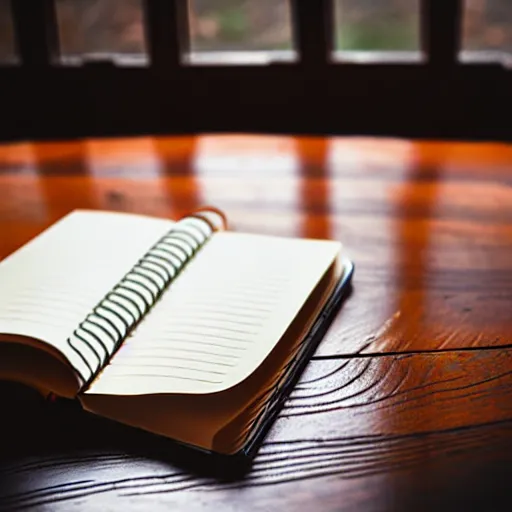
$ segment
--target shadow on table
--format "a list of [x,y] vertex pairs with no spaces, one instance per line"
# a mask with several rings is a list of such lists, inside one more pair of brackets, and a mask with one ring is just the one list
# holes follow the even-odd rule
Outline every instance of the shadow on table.
[[138,458],[142,457],[168,464],[201,477],[212,477],[224,481],[241,480],[251,468],[251,460],[241,457],[226,458],[204,453],[164,438],[96,416],[82,410],[78,402],[65,400],[54,403],[48,402],[32,389],[19,384],[0,381],[0,394],[4,403],[0,431],[0,462],[15,458],[65,455],[70,452],[117,453],[121,452],[130,457]]
[[[286,463],[289,468],[301,463],[303,470],[295,479],[280,480],[272,477],[272,463],[254,470],[247,478],[246,473],[249,468],[224,464],[176,444],[83,412],[78,405],[71,402],[48,404],[34,391],[19,385],[0,383],[0,394],[4,399],[0,438],[0,467],[6,480],[0,483],[0,505],[22,503],[39,503],[41,493],[62,493],[62,500],[73,494],[76,486],[101,486],[105,479],[107,486],[142,485],[138,492],[153,494],[154,488],[145,481],[154,479],[166,483],[164,493],[171,493],[173,489],[202,486],[210,490],[217,490],[219,499],[235,499],[237,494],[228,491],[244,486],[265,485],[268,493],[275,497],[292,488],[274,484],[315,478],[315,474],[307,471],[304,460],[288,457]],[[510,498],[511,442],[509,422],[500,422],[479,433],[483,446],[473,456],[466,454],[460,457],[448,453],[444,456],[432,450],[432,435],[419,436],[410,455],[421,452],[421,463],[408,465],[407,457],[398,456],[399,465],[393,463],[392,453],[402,452],[408,443],[403,443],[374,462],[391,461],[372,474],[346,475],[348,458],[319,459],[315,464],[324,464],[323,479],[316,478],[308,488],[329,490],[336,495],[345,495],[351,488],[358,489],[364,502],[378,507],[361,509],[399,512],[409,510],[462,510],[477,511],[506,509],[499,506]],[[490,441],[493,435],[500,435],[502,449],[498,454]],[[185,478],[185,487],[174,486],[173,478]],[[350,449],[357,451],[357,443]]]

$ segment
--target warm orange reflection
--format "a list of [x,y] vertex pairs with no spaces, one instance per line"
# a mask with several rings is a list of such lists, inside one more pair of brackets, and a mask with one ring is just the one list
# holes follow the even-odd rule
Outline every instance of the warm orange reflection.
[[94,176],[112,177],[119,176],[132,179],[138,179],[159,178],[161,173],[161,162],[155,149],[153,139],[149,137],[137,137],[139,138],[122,139],[88,140],[84,142],[86,150],[89,170]]
[[0,206],[0,254],[2,258],[73,208],[101,208],[176,218],[203,204],[215,204],[226,211],[234,229],[262,233],[339,239],[356,263],[354,290],[319,349],[319,355],[345,354],[361,351],[432,350],[508,344],[512,327],[510,292],[512,285],[512,145],[435,142],[361,138],[223,135],[190,137],[149,137],[61,142],[0,144],[0,185],[3,197]]
[[[205,200],[218,206],[226,212],[234,228],[241,230],[301,236],[301,209],[299,187],[301,162],[296,139],[292,137],[252,136],[229,135],[227,136],[205,136],[198,138],[194,162],[195,173],[201,184]],[[259,211],[260,215],[254,216],[250,212]]]
[[236,135],[226,136],[203,136],[198,138],[196,148],[194,165],[197,172],[205,176],[211,176],[215,175],[224,176],[234,174],[247,177],[254,175],[262,180],[277,177],[296,176],[299,165],[299,156],[297,152],[297,140],[292,137],[277,137],[263,136],[251,137]]
[[162,159],[154,139],[150,137],[129,139],[93,140],[85,142],[87,163],[93,182],[96,203],[95,208],[120,211],[131,211],[139,213],[167,217],[175,216],[177,209],[174,204],[173,187],[169,187],[165,179],[165,163]]
[[507,344],[504,334],[512,328],[508,297],[512,284],[512,191],[506,186],[512,174],[512,145],[421,142],[337,138],[331,140],[328,159],[333,237],[341,239],[356,263],[354,294],[336,319],[336,327],[319,348],[320,354],[356,352],[362,348],[368,352],[447,349],[465,346]]
[[331,226],[331,192],[330,167],[327,160],[329,149],[329,140],[325,138],[301,138],[296,141],[301,166],[300,171],[300,195],[299,204],[302,228],[300,233],[301,237],[328,239],[333,237]]
[[396,172],[402,172],[407,169],[413,156],[416,143],[407,140],[391,139],[363,138],[352,138],[348,137],[344,138],[330,138],[329,164],[345,171],[348,175],[352,175],[356,172],[362,172],[366,174],[372,171],[377,171],[386,168],[392,169]]
[[[394,282],[392,302],[396,304],[394,315],[380,334],[380,339],[376,339],[372,349],[379,347],[385,351],[405,351],[414,346],[416,350],[427,350],[431,348],[427,342],[423,347],[420,340],[426,334],[425,313],[428,299],[430,272],[429,263],[430,245],[432,233],[432,218],[436,211],[440,176],[440,167],[432,168],[429,175],[429,186],[421,188],[420,195],[416,187],[418,182],[421,182],[423,153],[421,145],[414,145],[403,168],[408,168],[403,180],[393,194],[391,199],[394,209],[393,213],[396,233],[392,271]],[[417,219],[412,218],[419,194],[421,201],[421,217]]]
[[436,141],[422,141],[414,143],[420,152],[422,165],[426,166],[435,165],[440,165],[445,169],[454,166],[475,169],[480,173],[482,169],[482,165],[493,167],[499,167],[508,172],[512,163],[512,147],[510,144],[498,143],[484,143],[462,142],[451,143]]
[[88,162],[85,144],[81,141],[70,141],[64,143],[58,142],[33,143],[33,150],[36,157],[38,175],[41,177],[41,186],[49,205],[49,211],[48,224],[53,223],[71,211],[78,208],[95,208],[99,207]]
[[[2,166],[11,165],[17,167],[21,166],[38,173],[41,164],[54,164],[58,165],[67,160],[76,160],[82,152],[82,143],[75,141],[68,141],[66,142],[20,143],[4,144],[0,144],[0,161]],[[35,162],[34,158],[34,153],[38,154]]]
[[1,173],[4,174],[18,172],[21,170],[27,170],[34,171],[34,160],[32,148],[32,144],[28,143],[13,143],[11,144],[0,144],[0,151]]
[[[367,351],[426,351],[455,348],[461,346],[491,345],[504,342],[503,335],[510,327],[509,304],[498,299],[510,287],[512,242],[512,192],[494,182],[493,175],[481,174],[481,181],[476,183],[466,178],[467,169],[476,168],[476,164],[463,159],[464,153],[457,151],[465,146],[430,143],[416,143],[409,159],[409,170],[399,185],[390,189],[390,201],[394,206],[393,217],[395,226],[388,234],[389,239],[394,241],[394,256],[389,265],[387,279],[393,285],[387,288],[386,299],[392,305],[389,318],[371,341]],[[487,169],[491,171],[505,162],[503,158],[491,158]],[[475,157],[485,158],[488,154],[484,146],[472,152]],[[492,303],[492,312],[487,308]]]
[[204,197],[202,185],[196,175],[194,165],[197,143],[197,137],[159,137],[152,140],[153,149],[160,163],[160,173],[163,186],[162,193],[165,195],[161,198],[165,204],[159,205],[163,212],[156,214],[175,219],[184,216],[208,202]]
[[399,295],[395,287],[400,269],[396,257],[399,235],[395,218],[396,202],[401,183],[405,180],[414,158],[414,144],[408,141],[350,138],[330,138],[328,145],[326,160],[328,179],[327,184],[330,196],[329,209],[331,237],[342,241],[348,254],[356,263],[353,294],[336,318],[335,325],[319,348],[318,355],[329,355],[333,353],[353,353],[366,349],[370,350],[382,339],[388,327],[394,320],[398,310]]
[[37,156],[32,145],[27,143],[0,146],[0,189],[1,193],[0,210],[0,259],[16,249],[37,233],[37,226],[34,230],[31,225],[35,223],[42,225],[48,221],[49,202],[44,189],[44,181],[40,177],[38,173]]
[[[269,232],[308,237],[330,238],[330,200],[326,161],[328,142],[325,138],[295,138],[289,137],[228,135],[230,136],[202,136],[198,140],[194,166],[201,181],[205,196],[225,209],[231,217],[240,218],[238,211],[243,215],[243,208],[255,207],[266,210],[261,217],[263,228],[245,223],[243,219],[237,223],[239,227],[251,230],[263,229]],[[235,176],[239,178],[235,190],[231,180]],[[289,216],[289,220],[284,219],[283,215]],[[273,223],[268,223],[273,216]],[[283,224],[277,225],[281,219]]]

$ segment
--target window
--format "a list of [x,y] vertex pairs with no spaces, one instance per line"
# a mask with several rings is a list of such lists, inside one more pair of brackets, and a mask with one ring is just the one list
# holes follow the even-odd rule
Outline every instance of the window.
[[17,60],[15,38],[13,29],[12,16],[10,5],[10,0],[0,0],[0,64],[8,63],[7,64],[15,63]]
[[419,0],[335,0],[335,23],[334,40],[335,58],[341,60],[420,60],[420,27]]
[[189,0],[189,17],[191,50],[190,63],[199,63],[220,62],[224,64],[234,63],[253,64],[293,59],[291,17],[288,0]]
[[465,11],[463,23],[462,52],[461,56],[463,61],[486,60],[495,60],[512,63],[512,0],[465,0]]
[[114,60],[119,64],[147,63],[143,14],[141,0],[56,0],[57,17],[59,34],[61,61],[67,64],[79,63],[84,60]]
[[[390,135],[400,137],[507,138],[512,98],[512,31],[512,0],[19,0],[0,0],[0,81],[6,101],[1,115],[0,138],[75,137],[144,133],[247,132]],[[79,65],[99,60],[122,65]],[[18,55],[19,66],[4,65]],[[481,65],[490,60],[505,65]]]

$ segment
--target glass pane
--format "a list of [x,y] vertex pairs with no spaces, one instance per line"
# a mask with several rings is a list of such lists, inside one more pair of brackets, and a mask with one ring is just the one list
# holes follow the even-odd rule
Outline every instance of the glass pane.
[[465,11],[463,25],[463,41],[462,46],[464,51],[501,52],[512,53],[512,0],[465,0]]
[[16,50],[12,16],[10,5],[10,0],[0,0],[0,63],[9,63],[16,62]]
[[[288,60],[293,55],[292,46],[291,10],[287,0],[189,0],[190,37],[191,45],[192,61],[220,60],[228,63],[231,58],[236,59],[232,52],[245,54],[247,60],[257,63],[258,59],[250,55],[257,52],[273,56],[271,60]],[[221,52],[228,52],[232,54],[222,56]]]
[[145,61],[146,57],[143,12],[141,6],[141,0],[56,0],[57,15],[58,21],[61,53],[61,57],[64,62],[87,59],[111,59],[116,61],[130,63]]
[[335,50],[346,52],[418,52],[420,48],[420,25],[419,0],[335,0]]

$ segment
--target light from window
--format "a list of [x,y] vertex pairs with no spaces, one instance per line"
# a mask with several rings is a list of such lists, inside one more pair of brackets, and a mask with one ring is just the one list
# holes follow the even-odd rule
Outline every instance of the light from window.
[[7,64],[16,63],[17,60],[15,39],[12,16],[10,5],[10,0],[0,0],[0,64]]
[[61,58],[64,63],[79,63],[84,60],[112,60],[120,64],[139,64],[147,62],[144,24],[141,0],[56,0],[56,4],[59,33]]
[[359,59],[363,61],[374,60],[420,60],[420,19],[419,0],[334,0],[335,12],[334,48],[336,59],[346,60]]
[[462,52],[462,60],[499,60],[512,63],[512,0],[465,0],[465,9],[463,23]]
[[292,30],[290,6],[288,0],[189,0],[189,14],[191,50],[190,62],[194,64],[220,62],[224,64],[262,64],[278,60],[292,60],[294,56],[292,40]]

